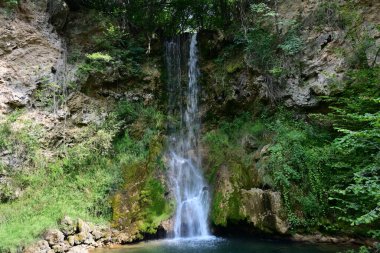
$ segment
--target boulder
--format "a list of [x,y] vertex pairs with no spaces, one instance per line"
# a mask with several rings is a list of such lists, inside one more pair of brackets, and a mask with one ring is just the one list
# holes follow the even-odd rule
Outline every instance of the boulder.
[[67,236],[75,234],[77,228],[76,224],[70,217],[66,216],[60,221],[60,229],[66,237]]
[[45,240],[41,240],[37,242],[24,249],[23,253],[50,253],[51,251],[51,249],[48,242]]
[[50,229],[46,231],[43,237],[48,243],[51,246],[65,242],[64,241],[64,235],[60,230],[56,229]]
[[126,233],[122,233],[122,232],[120,233],[116,233],[118,234],[114,236],[113,241],[120,244],[124,244],[131,243],[133,241],[133,237],[130,237],[132,236]]
[[92,232],[92,234],[95,240],[98,240],[104,237],[104,233],[101,232],[98,228],[94,228]]
[[68,238],[67,239],[70,246],[74,246],[75,244],[75,236],[68,236]]
[[78,219],[77,224],[77,231],[79,231],[81,233],[88,234],[92,231],[90,225],[83,221],[84,220]]
[[55,244],[57,245],[52,246],[52,249],[55,251],[53,252],[60,253],[67,252],[71,247],[71,245],[66,241],[62,242],[64,243]]
[[241,190],[242,201],[240,208],[240,213],[247,218],[248,221],[252,223],[254,227],[266,232],[275,232],[279,233],[284,234],[288,231],[288,225],[286,221],[282,215],[283,211],[282,205],[281,194],[278,192],[274,192],[270,190],[264,190],[256,188],[253,188],[248,191],[246,190]]
[[83,232],[81,232],[75,235],[74,236],[74,244],[77,245],[83,244],[87,241],[91,239],[92,239],[92,235],[89,233]]

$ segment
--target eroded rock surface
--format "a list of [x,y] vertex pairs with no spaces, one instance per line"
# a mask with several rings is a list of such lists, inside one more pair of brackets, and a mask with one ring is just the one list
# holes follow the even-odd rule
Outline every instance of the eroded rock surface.
[[36,5],[28,1],[20,5],[24,12],[18,12],[10,17],[4,15],[0,15],[0,23],[5,25],[0,26],[0,114],[6,113],[14,108],[23,107],[30,105],[32,93],[41,82],[54,82],[56,78],[53,69],[57,69],[60,63],[63,51],[62,42],[58,35],[52,31],[52,27],[48,22],[48,15],[40,5]]
[[281,195],[279,192],[274,192],[270,190],[265,190],[254,188],[250,190],[242,190],[241,195],[242,197],[240,211],[247,219],[250,222],[256,227],[263,231],[270,232],[275,231],[284,234],[288,231],[288,225],[282,213],[283,211]]

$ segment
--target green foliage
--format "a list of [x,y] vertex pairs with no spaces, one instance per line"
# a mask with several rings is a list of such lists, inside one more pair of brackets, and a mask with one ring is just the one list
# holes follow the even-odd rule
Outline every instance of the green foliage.
[[87,56],[87,58],[93,61],[98,61],[102,62],[103,61],[108,63],[109,62],[112,60],[112,57],[107,54],[103,54],[99,52],[91,54],[89,54]]
[[304,25],[316,26],[322,29],[326,26],[329,26],[338,29],[345,29],[349,31],[349,34],[357,34],[356,30],[361,19],[361,15],[358,9],[358,3],[355,1],[348,1],[340,2],[324,0],[319,3],[317,7],[309,18],[305,20],[306,24]]
[[[213,184],[221,184],[216,179],[221,180],[220,174],[223,167],[228,169],[233,192],[226,194],[216,193],[212,206],[211,218],[215,224],[226,225],[227,221],[235,221],[243,218],[239,212],[240,204],[240,189],[249,189],[254,187],[271,188],[282,193],[285,208],[292,229],[315,230],[326,216],[328,187],[330,182],[328,169],[325,165],[331,157],[331,149],[329,145],[330,136],[327,132],[317,127],[313,127],[302,120],[294,120],[294,115],[286,110],[280,110],[272,115],[263,114],[261,118],[254,118],[249,115],[243,115],[230,122],[221,122],[217,129],[205,133],[204,141],[209,150],[205,165],[209,169],[206,175]],[[271,144],[268,151],[267,143]]]
[[0,0],[0,7],[4,7],[9,11],[13,10],[18,6],[19,2],[19,0]]
[[141,66],[142,61],[145,50],[141,46],[137,36],[133,37],[122,28],[114,24],[115,22],[103,16],[100,17],[110,21],[105,22],[101,22],[100,26],[104,31],[102,34],[94,36],[93,39],[96,46],[93,48],[93,52],[85,55],[86,56],[79,66],[79,76],[82,80],[93,79],[106,79],[111,76],[111,80],[122,80],[140,77],[142,73]]
[[42,233],[45,229],[57,226],[56,222],[65,215],[82,218],[91,221],[103,223],[107,221],[110,214],[109,203],[104,203],[104,199],[106,199],[110,188],[116,181],[118,177],[116,167],[112,167],[107,159],[98,159],[96,164],[87,167],[85,172],[77,175],[68,175],[64,174],[54,175],[46,170],[40,170],[28,175],[19,175],[19,180],[25,188],[23,195],[17,200],[13,202],[5,204],[0,204],[1,219],[0,224],[0,238],[2,242],[0,250],[6,249],[29,244]]
[[[234,33],[235,39],[235,43],[242,45],[245,49],[245,60],[247,65],[254,69],[259,69],[266,77],[268,87],[273,87],[272,92],[276,89],[276,85],[280,84],[291,73],[292,69],[288,67],[293,63],[297,63],[297,55],[303,50],[303,42],[300,35],[300,24],[294,20],[285,19],[280,16],[272,6],[268,3],[260,2],[262,3],[251,4],[249,11],[243,11],[242,24],[239,33]],[[274,94],[268,94],[268,98],[273,101]]]
[[371,48],[376,46],[374,39],[370,39],[368,36],[364,36],[358,37],[355,36],[351,37],[351,42],[353,50],[352,51],[348,58],[348,62],[349,62],[351,68],[356,69],[366,69],[370,67],[368,62],[367,55],[367,51]]
[[282,44],[279,45],[279,48],[281,48],[285,54],[289,56],[294,55],[300,52],[302,48],[303,44],[303,42],[300,37],[293,33],[291,33],[285,40]]
[[341,28],[342,28],[344,24],[341,16],[340,9],[341,7],[339,3],[332,1],[322,1],[318,6],[314,14],[313,21],[316,25],[321,26],[329,25],[334,27]]
[[[165,197],[166,187],[158,176],[162,173],[163,163],[162,159],[163,151],[163,139],[162,135],[164,124],[164,116],[158,111],[152,107],[147,107],[139,103],[131,103],[126,101],[120,103],[116,110],[118,119],[122,121],[125,128],[123,134],[115,144],[115,148],[120,155],[118,158],[123,172],[123,190],[117,192],[113,198],[113,207],[114,211],[113,216],[114,225],[122,229],[128,227],[132,232],[137,234],[144,233],[155,233],[161,221],[169,218],[173,210],[173,206]],[[125,212],[126,208],[130,212]]]
[[124,0],[120,1],[114,0],[110,1],[84,0],[79,2],[84,6],[97,9],[107,15],[114,16],[123,27],[127,25],[130,31],[136,33],[141,32],[145,33],[149,37],[158,30],[167,35],[171,35],[183,32],[187,30],[194,30],[201,27],[208,29],[226,26],[232,19],[231,11],[235,1],[226,0],[218,1],[203,0],[189,1],[180,0],[166,1],[161,1],[157,0],[153,1],[143,0],[130,1]]
[[64,98],[63,91],[62,87],[58,84],[54,82],[49,82],[48,78],[42,78],[39,83],[38,89],[35,90],[34,94],[33,94],[36,101],[39,106],[46,107],[51,110],[54,110],[63,102]]
[[76,217],[103,224],[109,220],[112,214],[111,206],[108,200],[111,193],[120,183],[120,171],[118,165],[114,163],[108,152],[111,146],[113,136],[117,130],[116,125],[111,116],[108,120],[113,123],[100,126],[90,126],[83,131],[82,136],[78,136],[79,141],[82,137],[83,142],[73,143],[69,146],[62,146],[52,158],[46,159],[45,152],[41,131],[38,125],[25,122],[20,116],[22,112],[16,112],[0,125],[2,140],[2,149],[9,149],[19,157],[27,157],[31,162],[26,161],[22,165],[22,170],[11,172],[14,183],[23,190],[23,194],[15,200],[0,204],[0,238],[1,242],[0,251],[10,250],[15,252],[17,247],[27,245],[36,239],[45,229],[57,226],[56,222],[65,215]]
[[318,224],[321,217],[324,217],[327,204],[326,200],[327,188],[329,184],[328,170],[325,165],[330,158],[330,149],[328,143],[329,139],[327,133],[302,121],[293,121],[291,115],[285,112],[276,115],[276,120],[268,127],[276,133],[272,141],[273,145],[269,148],[271,153],[268,168],[271,172],[275,185],[275,189],[279,190],[283,194],[284,202],[292,228],[314,229]]
[[330,98],[332,112],[328,116],[329,121],[333,124],[334,128],[339,134],[332,144],[336,152],[331,165],[336,175],[336,183],[330,195],[331,205],[339,214],[339,218],[344,221],[349,223],[353,226],[358,226],[366,224],[370,226],[374,226],[375,230],[379,229],[375,224],[380,220],[380,181],[379,177],[380,157],[380,114],[379,109],[380,93],[378,85],[380,81],[380,68],[376,67],[375,68],[356,70],[352,71],[350,75],[351,80],[349,86],[340,96]]
[[35,123],[29,120],[19,119],[23,112],[21,109],[20,111],[16,111],[6,117],[4,121],[0,123],[0,152],[4,152],[11,153],[15,154],[26,166],[31,166],[37,162],[39,144],[38,139],[42,138],[43,134],[42,127]]
[[255,28],[250,28],[245,39],[246,50],[249,54],[251,58],[251,64],[258,66],[264,70],[269,69],[273,66],[273,62],[271,61],[274,57],[277,47],[277,39],[276,35],[269,30],[260,27]]

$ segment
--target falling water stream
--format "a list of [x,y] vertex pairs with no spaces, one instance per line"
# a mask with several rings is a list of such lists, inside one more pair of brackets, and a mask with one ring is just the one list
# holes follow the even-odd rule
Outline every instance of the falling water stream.
[[[199,70],[198,65],[197,34],[192,34],[190,40],[188,55],[181,55],[181,40],[178,38],[166,43],[166,56],[168,72],[169,102],[169,113],[172,119],[179,119],[176,125],[171,130],[168,156],[169,160],[169,175],[170,181],[176,202],[176,209],[174,223],[174,238],[193,237],[205,237],[209,235],[208,223],[209,199],[208,187],[203,177],[201,169],[201,162],[199,148],[199,134],[200,124],[198,102],[199,88],[198,84]],[[187,70],[188,74],[187,83],[187,87],[183,90],[181,77],[182,69],[181,63],[184,57],[188,57]]]

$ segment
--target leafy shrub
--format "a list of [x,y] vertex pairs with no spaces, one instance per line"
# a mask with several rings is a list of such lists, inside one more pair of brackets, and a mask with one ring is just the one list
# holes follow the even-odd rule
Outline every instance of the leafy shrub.
[[329,98],[332,111],[328,116],[329,121],[333,124],[334,128],[339,134],[332,144],[335,151],[335,155],[331,162],[332,169],[334,170],[336,182],[330,194],[330,198],[332,207],[339,215],[340,220],[344,221],[352,225],[354,228],[366,225],[378,231],[380,229],[376,225],[380,218],[380,190],[379,186],[380,146],[380,129],[379,120],[380,116],[379,109],[380,93],[378,87],[380,80],[380,67],[356,70],[351,71],[350,75],[351,81],[345,91],[339,96]]
[[[262,114],[262,118],[254,118],[248,114],[242,115],[231,122],[221,122],[218,128],[207,132],[204,137],[205,144],[208,148],[206,163],[208,169],[207,176],[210,182],[215,182],[216,176],[222,166],[226,166],[230,172],[235,195],[239,193],[241,189],[249,189],[253,187],[271,188],[282,193],[286,212],[293,229],[313,230],[319,227],[322,221],[326,216],[328,187],[331,182],[326,164],[330,158],[331,150],[329,145],[330,137],[327,131],[312,126],[301,120],[294,120],[292,113],[283,109],[272,115]],[[216,224],[226,224],[226,219],[240,219],[235,209],[239,210],[239,196],[231,196],[227,201],[224,196],[217,194],[213,203],[211,216]],[[260,154],[260,150],[269,143],[271,144],[267,158],[256,161],[252,158]],[[220,203],[232,201],[234,205],[228,205],[222,214],[219,210]],[[254,183],[256,177],[250,173],[254,170],[260,170],[260,184]],[[248,140],[249,144],[243,144]]]

